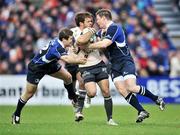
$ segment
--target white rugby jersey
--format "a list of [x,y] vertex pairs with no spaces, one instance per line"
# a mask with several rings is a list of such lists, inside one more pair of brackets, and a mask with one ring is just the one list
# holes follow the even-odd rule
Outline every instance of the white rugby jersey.
[[[80,64],[79,63],[79,67],[87,67],[95,65],[101,62],[102,60],[102,58],[101,57],[98,49],[89,49],[87,50],[81,50],[78,54],[78,55],[83,57],[83,56],[87,57],[87,61],[84,65]],[[92,40],[89,42],[95,42],[96,40],[96,38],[94,34],[90,40]],[[84,29],[82,33],[84,34],[89,31],[87,30],[89,29]]]
[[[87,67],[95,65],[101,62],[102,60],[102,58],[101,57],[98,49],[89,49],[84,51],[82,50],[81,49],[77,55],[81,56],[82,57],[87,57],[87,62],[84,64],[79,64],[79,67]],[[80,35],[85,33],[88,32],[88,29],[84,29],[82,32],[81,29],[79,27],[75,27],[70,29],[73,31],[73,36],[76,41]],[[72,48],[70,48],[68,52],[71,53],[73,53]],[[95,37],[94,35],[92,39],[95,41],[95,40],[94,36]]]

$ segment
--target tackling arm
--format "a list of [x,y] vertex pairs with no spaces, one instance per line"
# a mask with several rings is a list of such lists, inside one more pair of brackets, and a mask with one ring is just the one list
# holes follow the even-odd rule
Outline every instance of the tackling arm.
[[97,49],[106,48],[112,44],[112,41],[108,39],[103,39],[102,41],[94,42],[96,43],[89,44],[88,48],[91,49]]
[[61,60],[67,63],[78,64],[85,64],[86,62],[86,58],[82,57],[77,56],[79,55],[73,54],[69,54],[71,55],[65,55],[61,56]]

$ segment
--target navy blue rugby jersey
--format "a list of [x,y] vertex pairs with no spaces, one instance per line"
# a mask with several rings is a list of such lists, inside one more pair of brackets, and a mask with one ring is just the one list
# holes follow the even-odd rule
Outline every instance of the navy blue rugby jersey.
[[46,46],[39,51],[32,60],[33,63],[39,65],[44,65],[48,64],[52,62],[56,62],[62,57],[60,56],[67,55],[67,52],[63,46],[62,42],[57,38],[56,38],[50,41],[48,46]]
[[109,47],[108,45],[107,49],[111,63],[117,63],[117,61],[120,62],[124,62],[128,60],[133,61],[132,57],[130,53],[130,51],[126,42],[125,34],[123,30],[121,25],[120,24],[112,23],[108,28],[105,34],[103,34],[105,36],[102,36],[102,33],[100,30],[98,33],[99,36],[101,33],[101,38],[105,38],[110,40],[113,42]]

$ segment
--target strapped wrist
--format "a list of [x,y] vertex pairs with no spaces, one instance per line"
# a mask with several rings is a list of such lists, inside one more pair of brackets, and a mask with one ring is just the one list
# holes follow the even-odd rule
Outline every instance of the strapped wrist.
[[96,33],[96,31],[91,28],[88,28],[89,32],[90,31],[92,35]]

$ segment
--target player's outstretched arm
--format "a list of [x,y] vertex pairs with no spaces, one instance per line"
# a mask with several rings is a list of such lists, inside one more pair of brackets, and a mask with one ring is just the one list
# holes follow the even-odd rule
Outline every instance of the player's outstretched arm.
[[82,57],[79,56],[74,54],[69,54],[71,55],[65,55],[61,56],[61,60],[62,60],[67,63],[78,64],[85,64],[87,60],[86,58]]
[[101,41],[99,41],[88,45],[88,48],[91,49],[98,49],[105,48],[111,45],[112,43],[112,41],[108,39],[104,39]]

